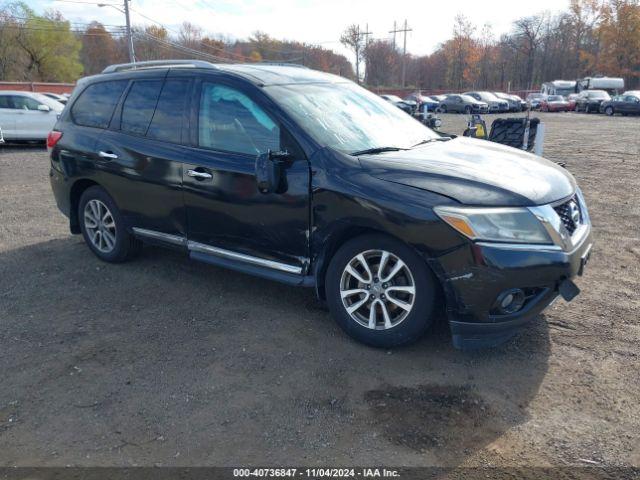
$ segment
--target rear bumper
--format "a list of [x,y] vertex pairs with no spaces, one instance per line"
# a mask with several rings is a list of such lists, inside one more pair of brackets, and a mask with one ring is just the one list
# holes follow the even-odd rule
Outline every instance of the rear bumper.
[[[570,279],[582,274],[593,244],[590,230],[573,251],[547,250],[533,246],[529,249],[489,244],[472,244],[439,258],[439,265],[445,276],[443,284],[447,300],[447,309],[454,347],[462,349],[471,349],[495,346],[509,339],[524,325],[534,320],[559,296],[575,287]],[[501,293],[514,288],[525,290],[528,299],[520,310],[512,314],[496,314],[496,300]]]

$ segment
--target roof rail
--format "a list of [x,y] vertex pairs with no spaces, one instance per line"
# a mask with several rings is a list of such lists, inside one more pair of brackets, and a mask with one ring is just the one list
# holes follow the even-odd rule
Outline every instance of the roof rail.
[[103,74],[108,73],[112,73],[130,70],[161,68],[181,67],[200,68],[206,68],[213,69],[217,68],[215,64],[206,61],[198,60],[155,60],[153,61],[146,61],[131,63],[118,64],[107,66],[102,72]]
[[286,62],[276,62],[262,61],[264,62],[259,62],[248,64],[251,65],[258,65],[277,66],[281,66],[294,67],[307,69],[310,68],[306,66],[301,64]]

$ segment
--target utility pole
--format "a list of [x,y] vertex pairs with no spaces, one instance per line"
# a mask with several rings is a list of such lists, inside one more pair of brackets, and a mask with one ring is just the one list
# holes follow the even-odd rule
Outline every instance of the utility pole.
[[402,64],[402,87],[405,87],[406,79],[406,50],[407,32],[412,31],[412,29],[409,29],[407,24],[407,20],[405,18],[404,24],[404,28],[400,31],[404,33],[403,51]]
[[[369,42],[369,36],[373,33],[369,31],[368,27],[368,23],[367,22],[364,32],[359,32],[358,37],[358,39],[363,36],[365,37],[364,48],[365,59],[366,59],[366,53]],[[368,65],[365,60],[365,83],[366,85],[367,75]]]
[[126,22],[126,29],[127,41],[128,45],[129,59],[132,64],[136,62],[134,50],[133,39],[131,30],[131,26],[129,8],[128,4],[130,0],[124,0],[124,10]]
[[396,25],[396,21],[394,20],[393,30],[388,33],[393,33],[393,48],[395,52],[396,46],[396,34],[398,30],[397,31]]
[[406,77],[406,50],[407,32],[413,31],[408,27],[406,18],[404,24],[404,28],[400,29],[396,28],[396,23],[394,20],[394,26],[393,30],[388,33],[393,33],[393,46],[395,51],[396,45],[396,33],[403,33],[404,35],[403,45],[402,64],[402,87],[406,86],[405,85]]

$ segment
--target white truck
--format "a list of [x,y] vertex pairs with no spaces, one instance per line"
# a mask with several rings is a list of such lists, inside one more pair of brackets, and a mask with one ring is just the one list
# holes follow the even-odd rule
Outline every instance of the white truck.
[[577,81],[578,92],[585,90],[604,90],[613,95],[617,95],[624,91],[624,78],[596,76],[594,77],[586,77]]

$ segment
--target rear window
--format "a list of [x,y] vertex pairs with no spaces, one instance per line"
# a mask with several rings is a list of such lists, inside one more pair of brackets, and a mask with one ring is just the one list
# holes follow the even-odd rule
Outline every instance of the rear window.
[[12,109],[13,105],[8,95],[0,95],[0,108],[5,109]]
[[79,125],[100,128],[107,128],[116,106],[122,94],[128,83],[127,79],[97,83],[89,86],[83,92],[73,105],[71,111],[71,115],[75,123]]
[[134,82],[123,104],[121,119],[121,130],[126,133],[130,133],[140,135],[146,134],[152,119],[160,93],[162,86],[162,80],[154,80],[150,81],[138,81]]
[[166,81],[162,89],[151,123],[147,132],[147,137],[163,141],[174,143],[179,143],[181,139],[181,133],[182,123],[190,81],[183,79],[172,79]]

